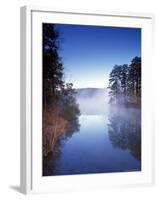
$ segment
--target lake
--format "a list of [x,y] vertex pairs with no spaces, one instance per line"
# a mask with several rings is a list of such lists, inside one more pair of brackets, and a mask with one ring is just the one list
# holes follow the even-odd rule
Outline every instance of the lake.
[[99,173],[103,173],[135,171],[141,171],[141,114],[140,109],[134,108],[118,108],[110,107],[106,112],[95,114],[91,114],[87,112],[83,113],[79,118],[79,122],[80,126],[79,131],[75,132],[69,137],[66,139],[62,139],[57,146],[57,152],[56,156],[50,155],[47,158],[43,167],[43,175],[65,175],[78,174]]

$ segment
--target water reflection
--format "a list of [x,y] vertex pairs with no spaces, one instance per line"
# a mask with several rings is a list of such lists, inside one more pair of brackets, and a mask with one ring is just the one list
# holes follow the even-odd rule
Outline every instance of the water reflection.
[[141,160],[141,110],[136,108],[111,108],[110,111],[109,115],[109,119],[108,130],[109,138],[114,148],[119,148],[123,150],[128,150],[137,160]]
[[112,107],[106,115],[81,115],[78,122],[78,118],[74,118],[67,128],[65,135],[59,139],[56,143],[53,153],[49,153],[43,160],[43,176],[62,175],[80,174],[93,173],[120,172],[131,171],[141,171],[141,113],[140,109],[136,108],[116,108]]
[[68,124],[68,125],[66,129],[65,134],[64,138],[65,136],[65,139],[67,139],[71,138],[74,133],[79,131],[80,129],[79,117],[78,116],[74,116],[74,118],[72,118]]
[[79,131],[80,129],[79,118],[74,116],[69,122],[66,128],[65,133],[65,134],[58,139],[54,147],[54,149],[51,153],[50,151],[47,156],[43,156],[43,176],[49,176],[53,175],[56,167],[56,163],[60,158],[62,153],[63,145],[64,147],[64,142],[71,138],[73,134]]

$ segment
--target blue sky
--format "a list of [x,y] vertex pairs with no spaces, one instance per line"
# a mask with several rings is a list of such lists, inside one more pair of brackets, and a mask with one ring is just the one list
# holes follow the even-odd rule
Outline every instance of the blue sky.
[[73,83],[75,88],[85,88],[90,87],[103,88],[108,86],[109,74],[115,64],[129,64],[133,57],[137,56],[141,56],[141,29],[137,28],[104,27],[98,26],[72,25],[56,24],[56,28],[59,32],[60,36],[60,48],[59,53],[62,58],[64,66],[64,77],[65,81]]

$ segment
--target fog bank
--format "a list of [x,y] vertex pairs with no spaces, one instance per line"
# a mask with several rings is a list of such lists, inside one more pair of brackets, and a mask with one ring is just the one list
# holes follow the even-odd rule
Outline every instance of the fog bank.
[[103,88],[82,88],[75,91],[77,91],[76,98],[77,102],[79,105],[81,114],[93,115],[106,114],[108,110],[108,92],[106,88],[102,89]]

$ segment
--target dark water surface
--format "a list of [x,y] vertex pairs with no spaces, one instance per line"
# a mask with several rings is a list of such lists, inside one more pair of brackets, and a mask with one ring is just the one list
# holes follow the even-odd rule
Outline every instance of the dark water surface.
[[96,114],[83,114],[79,117],[80,129],[79,131],[74,133],[71,137],[66,140],[62,140],[57,146],[57,156],[50,155],[44,162],[43,169],[43,175],[65,175],[76,174],[95,173],[114,172],[137,171],[141,171],[141,114],[139,109],[126,108],[124,109],[109,109],[108,113]]

